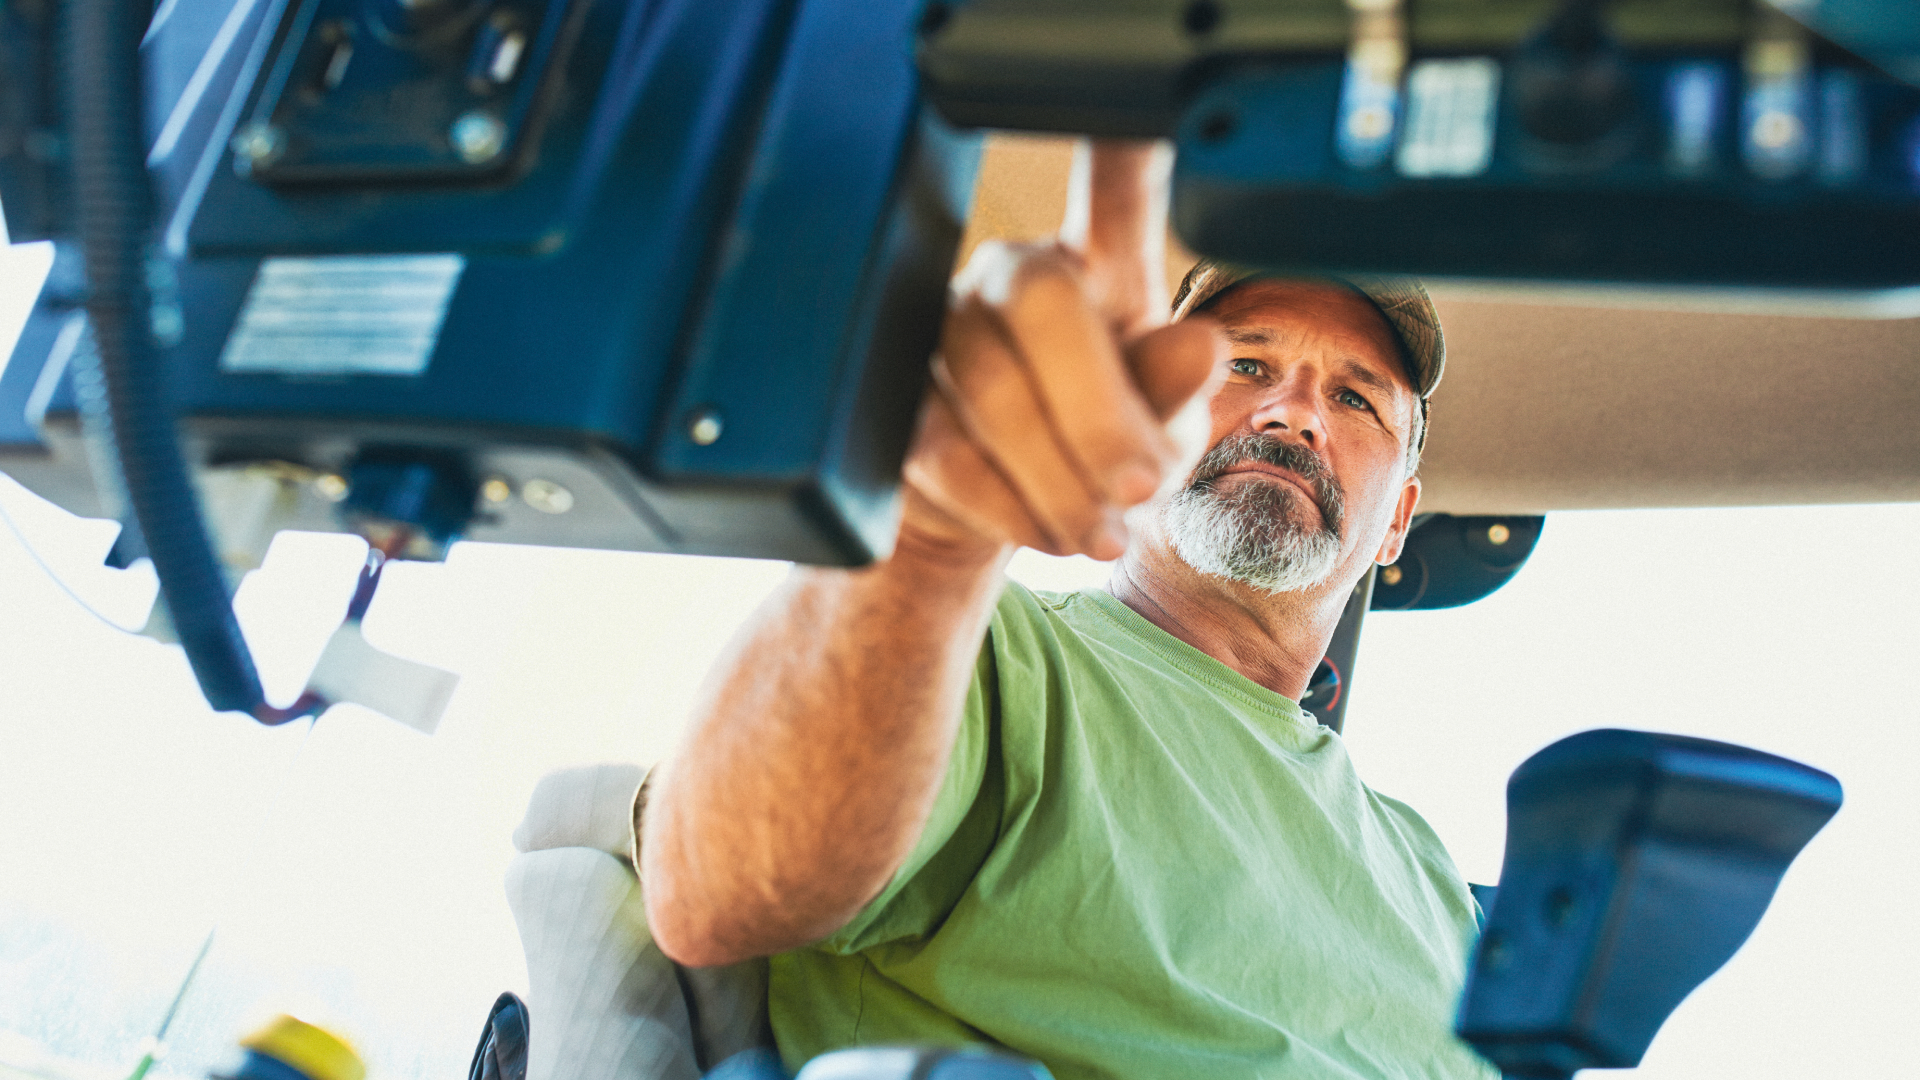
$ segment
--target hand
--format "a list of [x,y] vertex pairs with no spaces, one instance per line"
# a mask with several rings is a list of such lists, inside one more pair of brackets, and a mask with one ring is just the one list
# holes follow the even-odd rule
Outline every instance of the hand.
[[1206,403],[1225,374],[1227,343],[1211,320],[1194,317],[1169,326],[1163,248],[1173,154],[1164,144],[1099,142],[1077,164],[1066,223],[1057,242],[1019,245],[984,242],[959,274],[916,439],[906,462],[902,543],[924,542],[986,553],[1022,544],[1051,554],[1117,558],[1128,544],[1125,512],[1186,475],[1206,446]]

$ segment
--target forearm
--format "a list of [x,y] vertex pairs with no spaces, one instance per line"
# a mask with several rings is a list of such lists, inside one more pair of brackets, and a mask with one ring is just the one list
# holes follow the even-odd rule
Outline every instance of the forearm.
[[659,773],[647,808],[640,854],[651,929],[664,951],[686,964],[712,965],[789,948],[831,935],[883,889],[919,839],[946,773],[970,676],[1013,546],[1111,560],[1127,548],[1124,513],[1190,467],[1204,447],[1205,423],[1191,446],[1167,425],[1191,399],[1206,400],[1227,375],[1228,342],[1204,319],[1165,327],[1162,253],[1170,155],[1136,145],[1100,144],[1092,153],[1087,221],[1072,244],[982,245],[957,280],[919,429],[902,469],[903,521],[899,549],[887,563],[859,572],[802,572],[769,606],[721,667],[684,747]]
[[904,538],[893,559],[861,571],[799,571],[719,666],[682,750],[659,773],[649,800],[641,852],[650,926],[663,951],[684,963],[706,966],[787,949],[831,934],[885,886],[920,834],[945,773],[961,709],[983,635],[1002,582],[1003,550],[945,548]]

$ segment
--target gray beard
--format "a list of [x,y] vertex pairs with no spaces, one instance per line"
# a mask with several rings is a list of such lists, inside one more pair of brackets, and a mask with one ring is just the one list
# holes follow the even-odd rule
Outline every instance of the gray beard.
[[[1316,455],[1268,438],[1258,436],[1224,440],[1203,458],[1188,486],[1169,498],[1161,519],[1176,553],[1194,569],[1274,594],[1303,590],[1324,583],[1336,569],[1340,553],[1340,528],[1343,507],[1340,490]],[[1276,482],[1244,481],[1227,494],[1215,490],[1212,481],[1223,471],[1245,460],[1260,460],[1291,469],[1319,489],[1324,525],[1294,487]]]

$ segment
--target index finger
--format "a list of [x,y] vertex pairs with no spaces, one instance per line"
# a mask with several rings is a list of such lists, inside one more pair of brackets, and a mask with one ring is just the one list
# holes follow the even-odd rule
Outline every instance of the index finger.
[[1165,274],[1166,238],[1173,158],[1172,145],[1166,142],[1096,140],[1077,149],[1069,187],[1066,218],[1061,229],[1061,241],[1081,253],[1085,260],[1087,281],[1098,309],[1122,338],[1129,341],[1166,323],[1169,300]]

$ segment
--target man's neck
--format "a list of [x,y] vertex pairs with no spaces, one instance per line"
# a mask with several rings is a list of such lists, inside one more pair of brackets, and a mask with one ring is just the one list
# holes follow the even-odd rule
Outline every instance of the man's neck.
[[1161,536],[1138,537],[1117,565],[1108,587],[1114,596],[1157,627],[1214,658],[1258,684],[1298,702],[1324,654],[1342,612],[1349,589],[1335,588],[1276,594],[1196,571],[1178,557]]

